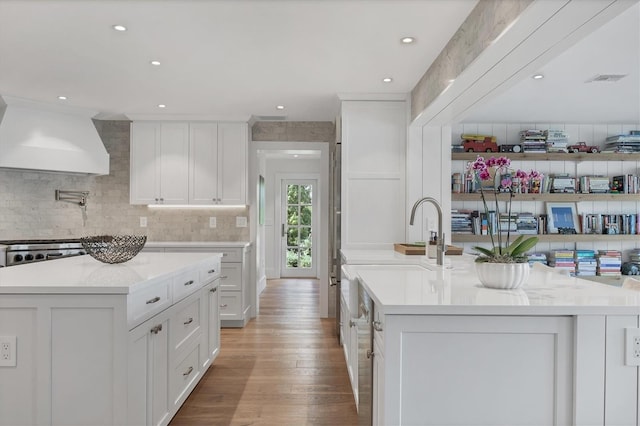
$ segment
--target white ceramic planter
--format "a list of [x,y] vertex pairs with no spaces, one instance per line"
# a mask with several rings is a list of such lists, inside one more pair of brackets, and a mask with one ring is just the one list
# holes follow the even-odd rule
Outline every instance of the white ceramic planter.
[[475,263],[478,276],[480,281],[485,287],[501,289],[513,289],[518,288],[525,284],[529,277],[530,268],[528,263]]

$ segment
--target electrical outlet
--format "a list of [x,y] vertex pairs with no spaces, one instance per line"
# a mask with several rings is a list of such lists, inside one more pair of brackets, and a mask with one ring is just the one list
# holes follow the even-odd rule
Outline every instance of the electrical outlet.
[[147,217],[141,217],[139,218],[140,222],[140,227],[147,227]]
[[236,217],[236,227],[247,227],[247,217],[245,217],[239,216],[241,217]]
[[212,228],[216,228],[217,226],[217,218],[215,217],[209,217],[209,227]]
[[16,367],[16,344],[17,340],[16,336],[0,336],[0,367]]
[[640,366],[640,328],[625,328],[625,365],[630,366]]

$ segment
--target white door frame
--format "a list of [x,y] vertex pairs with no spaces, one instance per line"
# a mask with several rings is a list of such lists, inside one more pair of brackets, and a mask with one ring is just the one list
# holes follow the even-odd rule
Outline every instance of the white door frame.
[[280,203],[280,226],[283,230],[285,226],[287,213],[283,208],[287,203],[283,196],[286,185],[293,184],[303,185],[308,183],[312,185],[313,190],[312,195],[311,236],[312,234],[312,267],[307,270],[303,269],[287,268],[284,254],[286,250],[287,242],[287,238],[280,233],[280,246],[279,250],[280,256],[280,264],[279,269],[281,278],[307,278],[309,277],[318,278],[318,250],[315,241],[319,235],[317,228],[319,223],[318,216],[319,192],[318,187],[319,183],[319,179],[297,179],[285,178],[280,181]]
[[[282,207],[282,186],[284,181],[291,180],[311,180],[315,181],[315,189],[314,200],[315,204],[312,213],[312,219],[314,226],[314,236],[319,237],[323,231],[322,225],[319,219],[319,213],[323,207],[320,195],[321,191],[321,183],[320,174],[316,173],[275,173],[275,185],[278,190],[274,191],[276,200],[275,198],[274,206],[276,211],[274,217],[281,221],[283,216]],[[284,263],[282,259],[282,247],[283,237],[278,237],[275,242],[276,250],[276,262],[278,276],[282,276],[282,266]],[[318,249],[318,238],[315,238],[313,245],[314,255],[314,260],[316,260],[315,277],[320,278],[320,272],[321,268]],[[278,236],[280,236],[281,223],[278,223],[276,231]]]
[[[319,307],[319,317],[328,318],[329,273],[328,248],[329,241],[328,236],[329,168],[330,144],[326,142],[277,141],[262,141],[250,140],[250,166],[248,172],[251,182],[257,182],[258,176],[261,171],[257,152],[272,152],[292,150],[316,150],[321,152],[321,162],[320,183],[318,188],[320,205],[318,209],[320,213],[320,229],[328,230],[320,234],[317,244],[319,251],[319,284],[320,288]],[[263,226],[258,226],[258,207],[256,190],[257,184],[248,186],[249,192],[251,225],[250,229],[251,241],[255,245],[258,238],[257,233],[265,233],[265,229],[273,225],[268,222]],[[258,263],[264,256],[264,250],[274,250],[274,246],[265,238],[265,244],[256,248],[256,258],[251,260],[254,269]],[[253,291],[252,303],[256,303],[257,291]],[[261,279],[257,279],[252,285],[256,288]]]

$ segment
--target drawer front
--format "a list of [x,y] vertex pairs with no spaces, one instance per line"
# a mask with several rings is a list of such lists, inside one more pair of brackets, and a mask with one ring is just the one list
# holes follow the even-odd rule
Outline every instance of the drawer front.
[[182,360],[178,362],[173,371],[172,378],[172,387],[171,400],[174,406],[180,406],[186,398],[197,382],[201,375],[199,353],[200,355],[200,345],[198,344],[193,347]]
[[241,292],[226,292],[222,291],[220,295],[220,320],[231,319],[242,319],[242,296]]
[[173,279],[173,299],[174,303],[178,301],[199,289],[200,285],[199,274],[197,270],[190,270],[183,273],[176,275]]
[[216,257],[203,263],[203,264],[199,269],[199,274],[200,280],[203,284],[211,281],[221,276],[221,258]]
[[174,351],[180,351],[191,341],[196,339],[201,329],[201,322],[200,297],[185,299],[185,306],[180,309],[177,313],[172,316],[171,321],[171,346]]
[[221,290],[238,291],[242,290],[242,265],[235,263],[228,263],[222,264],[222,272],[221,276],[220,285]]
[[216,252],[222,253],[222,263],[235,262],[242,262],[242,248],[221,248],[219,249],[215,249]]
[[171,279],[166,279],[152,284],[145,288],[130,294],[128,298],[128,320],[130,329],[144,320],[147,319],[171,305],[170,293]]

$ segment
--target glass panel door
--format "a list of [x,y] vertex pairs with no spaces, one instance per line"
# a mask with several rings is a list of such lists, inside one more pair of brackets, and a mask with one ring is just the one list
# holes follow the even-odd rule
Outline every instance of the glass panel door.
[[283,204],[282,209],[283,214],[282,229],[282,251],[281,256],[282,260],[281,277],[313,277],[317,275],[316,270],[315,247],[313,243],[315,180],[283,180],[282,191]]

